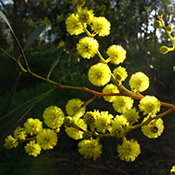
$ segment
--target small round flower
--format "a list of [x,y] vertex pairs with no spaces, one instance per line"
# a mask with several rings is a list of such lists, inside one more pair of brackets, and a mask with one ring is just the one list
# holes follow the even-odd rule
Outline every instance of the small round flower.
[[[83,137],[83,133],[85,133],[77,128],[73,127],[66,127],[66,129],[65,130],[68,136],[76,140],[84,138]],[[85,123],[83,119],[75,119],[74,122],[75,125],[84,130],[88,129],[87,128],[87,125]]]
[[169,32],[171,33],[173,31],[173,27],[169,25],[169,27],[168,25],[165,29]]
[[123,113],[124,112],[131,109],[133,105],[134,100],[132,98],[123,96],[116,96],[115,101],[114,99],[112,106],[113,104],[113,107],[115,110],[116,111],[119,113]]
[[129,125],[129,124],[126,118],[122,115],[118,116],[120,115],[116,115],[115,119],[112,121],[112,125],[111,128],[112,128],[111,132],[113,136],[120,138],[124,136],[124,132],[127,128]]
[[118,67],[113,70],[113,74],[118,82],[121,83],[122,81],[126,81],[124,80],[126,79],[128,75],[126,69],[124,67],[120,66]]
[[170,48],[166,46],[161,46],[159,50],[159,51],[161,54],[165,54],[169,52],[169,51],[173,51],[174,49],[175,48]]
[[106,52],[109,56],[108,60],[112,62],[110,63],[118,64],[123,63],[124,59],[125,61],[126,55],[126,51],[122,46],[118,45],[114,45],[110,46],[107,50],[107,52]]
[[139,107],[140,111],[143,111],[145,116],[147,113],[150,117],[151,115],[153,116],[158,112],[160,111],[161,104],[160,102],[156,97],[147,95],[141,99],[139,103]]
[[117,145],[117,151],[121,160],[123,160],[127,162],[131,161],[132,162],[137,158],[141,151],[140,150],[140,146],[136,140],[135,142],[132,138],[132,140],[128,141],[130,140],[126,141],[128,140],[123,141],[122,145]]
[[170,171],[170,175],[175,175],[175,165],[173,165],[171,170]]
[[25,129],[18,126],[15,130],[14,133],[14,137],[18,140],[25,140],[27,136]]
[[41,149],[41,148],[39,144],[35,143],[34,139],[33,141],[30,141],[29,144],[28,142],[24,148],[26,152],[27,153],[31,156],[32,156],[36,157],[39,153],[40,155]]
[[158,20],[157,19],[154,23],[154,27],[157,28],[162,28],[162,25],[160,21]]
[[7,139],[6,137],[4,147],[7,149],[16,148],[18,145],[17,139],[13,138],[10,134],[8,137],[7,135]]
[[[108,84],[103,88],[102,92],[105,93],[119,93],[119,91],[117,87],[115,85],[111,83],[112,84]],[[103,96],[104,100],[109,102],[113,102],[116,96]]]
[[109,82],[111,78],[111,71],[107,64],[102,63],[98,63],[90,67],[89,71],[88,72],[88,78],[91,83],[96,86],[103,86]]
[[135,91],[143,92],[144,91],[147,89],[148,89],[149,85],[149,79],[144,73],[140,72],[136,72],[136,73],[132,75],[129,81],[129,84],[132,90]]
[[113,115],[112,114],[108,114],[108,111],[103,111],[99,114],[101,115],[97,117],[97,120],[96,118],[94,125],[95,123],[95,128],[96,128],[98,132],[105,133],[107,129],[109,132],[111,129],[111,125],[110,127],[111,121],[111,120],[113,117]]
[[79,43],[78,42],[76,48],[79,54],[84,58],[85,58],[89,59],[94,57],[98,50],[99,46],[99,45],[96,39],[89,37],[85,37],[81,39],[80,38]]
[[175,66],[173,66],[173,70],[175,73]]
[[97,140],[92,139],[90,140],[83,140],[78,143],[78,148],[79,146],[78,152],[82,155],[84,155],[84,158],[93,158],[93,160],[96,160],[99,156],[100,158],[100,156],[102,152],[102,145],[100,144],[99,143]]
[[85,0],[76,0],[76,6],[81,7],[85,4]]
[[86,112],[86,113],[83,117],[83,121],[84,119],[85,123],[90,124],[94,124],[95,121],[98,116],[100,116],[100,112],[98,110],[94,110],[92,113],[92,111]]
[[[159,137],[162,133],[164,129],[163,121],[160,117],[159,119],[155,119],[150,122],[149,124],[145,125],[142,126],[141,129],[144,135],[148,137],[149,138],[155,138]],[[147,117],[145,118],[144,118],[143,122],[147,120],[149,118]]]
[[93,11],[94,10],[89,10],[86,8],[79,10],[78,13],[79,17],[79,21],[83,23],[90,24],[94,16]]
[[104,17],[94,17],[92,21],[91,29],[95,32],[94,33],[99,35],[100,36],[106,36],[110,34],[110,29],[111,25],[109,21]]
[[82,107],[82,106],[84,102],[79,99],[71,99],[71,101],[70,99],[66,105],[66,111],[69,116],[79,118],[83,116],[85,112],[86,108],[84,107]]
[[137,122],[139,118],[140,118],[139,113],[136,109],[137,108],[133,108],[131,109],[126,111],[122,114],[127,120],[130,124],[131,125],[136,122]]
[[53,129],[57,129],[57,128],[61,127],[62,123],[63,125],[64,119],[64,114],[63,112],[59,107],[55,106],[51,106],[45,109],[43,114],[44,122],[47,126]]
[[43,129],[38,133],[40,134],[37,134],[36,138],[37,142],[40,146],[41,148],[45,150],[48,149],[53,149],[53,148],[57,143],[58,140],[57,135],[53,130],[49,129]]
[[38,119],[28,118],[30,119],[26,119],[28,120],[24,123],[24,127],[26,131],[26,133],[27,133],[31,135],[38,134],[42,129],[42,122]]
[[67,30],[70,35],[74,35],[72,34],[78,35],[84,32],[83,27],[81,23],[78,18],[80,17],[78,15],[73,13],[73,14],[70,15],[66,20],[66,26]]

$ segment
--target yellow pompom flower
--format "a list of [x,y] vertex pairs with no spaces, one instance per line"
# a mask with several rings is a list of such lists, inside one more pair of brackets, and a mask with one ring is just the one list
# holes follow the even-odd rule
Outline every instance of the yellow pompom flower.
[[170,175],[175,175],[175,165],[173,165],[171,170],[170,171]]
[[108,114],[108,111],[102,111],[95,121],[95,128],[96,128],[98,132],[104,133],[108,130],[109,131],[111,131],[111,125],[110,127],[111,121],[111,120],[113,117],[113,115],[112,114]]
[[79,17],[79,21],[82,23],[90,24],[94,16],[93,11],[94,10],[89,10],[86,8],[79,10],[78,13]]
[[14,137],[18,140],[25,140],[27,136],[25,129],[20,127],[19,125],[15,130],[14,133]]
[[[83,137],[83,131],[81,131],[77,128],[71,127],[66,127],[66,129],[65,130],[68,136],[76,140],[84,138]],[[74,124],[84,130],[87,130],[87,126],[84,121],[83,119],[75,119],[74,122]]]
[[89,59],[94,57],[98,50],[99,46],[99,45],[96,39],[89,37],[85,37],[81,39],[80,38],[79,43],[78,42],[76,48],[79,54],[84,58],[85,58]]
[[70,99],[66,105],[66,111],[68,115],[72,117],[79,118],[83,116],[85,112],[86,108],[87,107],[82,107],[82,106],[84,102],[79,99],[71,99],[71,101]]
[[141,151],[140,150],[140,146],[137,141],[134,141],[133,139],[129,141],[128,139],[128,141],[126,140],[123,141],[122,145],[117,145],[117,151],[121,160],[123,160],[127,162],[131,161],[132,162],[137,158]]
[[112,63],[117,64],[123,63],[123,62],[126,58],[126,51],[122,46],[118,45],[113,45],[108,48],[106,53],[110,56],[108,57],[110,58],[106,59]]
[[16,148],[18,145],[17,139],[14,138],[10,135],[6,137],[8,138],[5,139],[4,147],[7,149]]
[[66,26],[67,32],[71,35],[78,35],[84,32],[83,27],[80,21],[79,20],[79,15],[73,13],[73,14],[70,15],[66,20]]
[[94,17],[92,21],[91,29],[95,32],[94,33],[99,35],[100,36],[106,36],[110,34],[110,29],[111,25],[109,21],[104,17]]
[[35,158],[39,153],[40,155],[41,149],[41,148],[39,144],[35,143],[34,139],[33,141],[31,141],[25,145],[27,146],[24,147],[26,154],[27,152],[30,156],[34,156]]
[[95,121],[98,116],[100,116],[100,112],[97,110],[92,111],[94,112],[90,111],[86,112],[86,113],[83,117],[83,121],[84,119],[85,123],[90,124],[94,124]]
[[116,111],[119,113],[123,113],[124,112],[131,109],[133,105],[134,100],[132,98],[123,96],[116,96],[115,101],[114,99],[112,106],[113,104],[113,107],[115,110]]
[[[159,119],[156,119],[152,120],[149,124],[145,125],[142,126],[141,129],[144,135],[148,137],[149,138],[155,138],[159,137],[162,133],[164,129],[164,126],[163,121],[160,117]],[[147,120],[149,118],[147,117],[145,118],[144,118],[143,122]]]
[[89,71],[88,72],[88,78],[91,83],[96,86],[103,86],[109,82],[111,78],[111,71],[107,64],[102,63],[98,63],[90,67]]
[[45,109],[43,114],[44,122],[47,126],[53,129],[57,129],[57,128],[61,127],[62,123],[63,125],[64,119],[64,114],[63,112],[59,107],[55,106],[51,106]]
[[48,149],[53,149],[53,148],[57,143],[58,140],[57,135],[53,130],[49,129],[43,129],[38,133],[40,134],[37,134],[36,138],[37,142],[40,146],[41,148],[45,150]]
[[38,119],[28,118],[30,119],[26,119],[28,120],[24,123],[24,127],[27,133],[31,135],[38,134],[42,129],[42,122]]
[[126,81],[124,80],[126,79],[128,75],[126,70],[127,69],[121,66],[120,66],[118,67],[113,70],[113,74],[118,82],[121,83],[122,81]]
[[139,117],[140,119],[139,112],[135,109],[137,108],[132,108],[132,109],[125,111],[122,115],[126,118],[130,125],[131,125],[138,121]]
[[93,160],[96,160],[99,156],[100,158],[100,156],[102,152],[102,145],[100,144],[99,143],[97,140],[92,139],[90,140],[83,140],[78,143],[78,147],[79,147],[78,151],[82,156],[83,154],[84,158],[93,158]]
[[[108,84],[103,88],[102,92],[105,93],[119,93],[119,91],[117,87],[115,85],[111,83],[112,84]],[[103,96],[104,100],[109,102],[113,102],[116,96]]]
[[148,89],[149,85],[149,79],[144,73],[140,72],[136,72],[136,73],[132,75],[129,81],[129,84],[132,90],[135,91],[143,92],[144,91],[147,89]]
[[111,128],[112,128],[111,132],[113,136],[120,138],[123,136],[124,136],[124,132],[127,128],[129,125],[128,121],[127,120],[124,116],[120,115],[121,116],[117,115],[116,116],[112,122],[112,124]]
[[140,111],[143,111],[145,116],[147,113],[149,116],[153,116],[158,112],[160,111],[161,104],[160,102],[156,97],[147,95],[141,99],[139,103],[139,107]]

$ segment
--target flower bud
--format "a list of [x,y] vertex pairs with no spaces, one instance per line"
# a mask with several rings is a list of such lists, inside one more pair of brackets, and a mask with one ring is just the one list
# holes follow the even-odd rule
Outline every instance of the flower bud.
[[66,127],[70,127],[74,125],[72,117],[67,116],[69,117],[65,117],[64,122],[64,124]]
[[87,140],[90,140],[92,136],[92,133],[88,131],[87,131],[83,133],[83,138]]
[[173,66],[173,70],[175,73],[175,66]]
[[158,20],[157,19],[154,23],[154,27],[157,28],[161,28],[162,26],[160,21]]
[[85,0],[76,0],[76,4],[78,7],[82,7],[85,3]]
[[84,116],[84,121],[88,124],[93,124],[95,122],[96,118],[96,117],[93,112],[87,112]]
[[169,48],[165,46],[161,46],[163,47],[160,47],[159,52],[162,54],[166,54],[169,50]]
[[158,12],[158,16],[162,16],[164,14],[163,10],[159,10]]
[[173,31],[173,27],[171,26],[167,26],[165,29],[169,32],[171,33]]

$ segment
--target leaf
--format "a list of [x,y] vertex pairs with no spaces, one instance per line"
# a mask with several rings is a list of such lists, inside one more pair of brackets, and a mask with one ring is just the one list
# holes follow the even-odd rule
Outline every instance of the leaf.
[[11,104],[11,102],[15,93],[17,85],[18,84],[21,73],[19,73],[18,77],[15,82],[8,97],[6,102],[1,113],[0,117],[1,117],[5,116],[8,112]]
[[43,32],[47,25],[48,24],[43,24],[39,26],[38,26],[33,32],[30,36],[25,45],[23,49],[24,52],[32,42]]
[[55,60],[53,63],[47,76],[47,78],[49,78],[53,70],[57,64],[58,64],[59,60]]
[[54,91],[53,89],[49,91],[45,93],[44,93],[39,96],[32,99],[23,104],[8,114],[4,116],[1,118],[0,119],[0,141],[2,141],[6,135],[7,135],[11,128],[15,125],[35,106],[36,102],[37,103],[43,99],[52,92]]
[[12,32],[13,34],[14,32],[11,26],[6,17],[2,12],[0,9],[0,16],[6,23],[9,27]]

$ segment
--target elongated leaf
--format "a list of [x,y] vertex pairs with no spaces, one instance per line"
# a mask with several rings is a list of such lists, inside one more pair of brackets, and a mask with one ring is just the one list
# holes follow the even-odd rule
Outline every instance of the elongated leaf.
[[9,27],[12,32],[13,34],[14,32],[11,26],[6,17],[0,9],[0,16],[6,23]]
[[8,97],[6,102],[1,113],[1,116],[0,117],[1,117],[5,116],[8,112],[11,104],[11,102],[15,93],[17,85],[18,84],[21,73],[19,73],[18,77],[15,82]]
[[41,95],[30,100],[20,106],[8,114],[4,116],[1,118],[0,119],[0,140],[1,142],[3,138],[8,134],[9,130],[21,120],[35,105],[37,103],[43,99],[52,92],[54,91],[52,90],[49,91]]
[[43,32],[47,25],[48,24],[44,24],[39,26],[38,26],[31,35],[27,41],[23,49],[24,52],[32,42]]
[[55,60],[52,65],[47,76],[49,78],[53,70],[57,64],[58,64],[59,60]]

